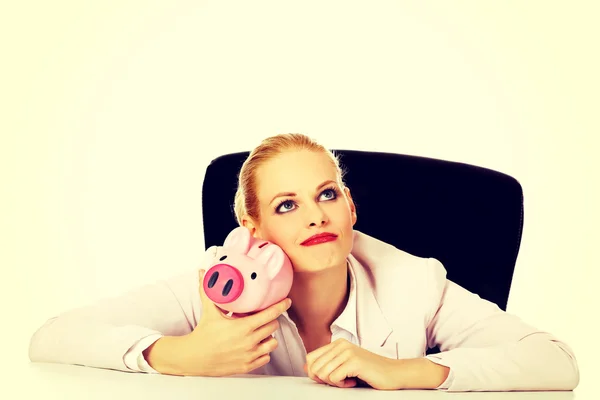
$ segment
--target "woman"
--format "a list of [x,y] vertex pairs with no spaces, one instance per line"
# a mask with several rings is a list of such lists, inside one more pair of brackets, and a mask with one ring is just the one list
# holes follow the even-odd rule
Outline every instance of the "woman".
[[[223,376],[243,373],[306,376],[319,383],[346,388],[365,383],[376,389],[439,389],[452,391],[573,390],[579,382],[578,366],[571,348],[548,333],[542,332],[446,279],[446,271],[437,259],[416,257],[353,229],[358,217],[349,187],[344,186],[342,170],[335,155],[303,134],[285,134],[268,138],[253,150],[241,169],[235,203],[236,220],[256,237],[275,243],[288,255],[294,267],[294,279],[289,298],[253,315],[229,318],[201,290],[205,269],[184,274],[165,282],[145,286],[124,296],[105,300],[95,305],[73,310],[50,320],[33,335],[29,351],[31,361],[61,362],[130,371],[182,375]],[[220,247],[212,246],[206,253],[203,269],[219,257]],[[426,348],[438,345],[442,352],[426,356]],[[326,234],[329,240],[313,242],[309,239],[317,234]]]

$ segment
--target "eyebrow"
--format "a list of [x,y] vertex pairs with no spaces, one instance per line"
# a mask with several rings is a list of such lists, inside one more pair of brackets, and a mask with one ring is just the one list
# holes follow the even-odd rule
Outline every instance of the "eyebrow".
[[[290,192],[283,192],[276,195],[275,195],[269,203],[269,205],[273,203],[273,201],[279,197],[282,197],[287,196],[292,197],[296,196],[296,193]],[[333,180],[327,180],[319,184],[316,188],[316,190],[318,190],[324,186],[331,183],[337,183]]]

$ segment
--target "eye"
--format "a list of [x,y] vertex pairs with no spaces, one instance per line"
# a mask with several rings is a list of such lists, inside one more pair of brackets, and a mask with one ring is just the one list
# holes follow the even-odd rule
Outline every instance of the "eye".
[[251,279],[253,280],[256,279],[257,275],[254,271],[251,275]]
[[337,192],[335,189],[331,188],[329,188],[322,192],[322,196],[327,194],[329,195],[325,198],[328,200],[337,198]]
[[228,257],[226,255],[222,256],[219,260],[220,261],[222,261],[226,259]]
[[[275,209],[277,213],[281,214],[286,213],[293,210],[295,208],[291,208],[296,204],[291,200],[283,200]],[[326,201],[335,200],[338,196],[339,191],[335,187],[331,187],[326,189],[322,192],[320,197]]]
[[276,211],[279,213],[285,213],[292,210],[294,208],[291,208],[294,204],[292,200],[285,200],[279,204],[276,208]]

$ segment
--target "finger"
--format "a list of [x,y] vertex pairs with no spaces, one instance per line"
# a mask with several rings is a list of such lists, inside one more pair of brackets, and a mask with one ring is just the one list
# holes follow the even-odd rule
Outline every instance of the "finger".
[[[313,363],[319,358],[330,351],[331,349],[339,346],[344,344],[341,338],[335,341],[319,348],[307,354],[306,359],[309,368],[311,368]],[[345,341],[348,343],[350,342]]]
[[311,372],[315,375],[320,379],[333,386],[340,386],[342,383],[337,380],[333,380],[330,375],[343,364],[349,359],[349,352],[343,351],[336,354],[333,350],[324,356],[317,360],[314,365]]
[[338,387],[343,388],[348,388],[357,386],[357,379],[355,378],[345,378],[338,386]]
[[321,380],[315,375],[310,373],[309,369],[307,364],[305,363],[303,367],[303,368],[305,372],[309,377],[310,378],[318,383],[327,384]]
[[322,352],[322,354],[315,359],[314,354],[310,359],[310,361],[307,356],[307,363],[309,368],[314,372],[321,369],[325,365],[338,355],[344,351],[346,347],[340,346],[333,343],[316,350],[320,350],[323,349],[327,351]]
[[342,339],[339,339],[329,344],[321,347],[307,355],[306,362],[306,369],[309,376],[322,383],[327,383],[324,380],[317,376],[315,372],[322,368],[327,363],[337,355],[348,347],[344,345],[350,343]]
[[244,365],[244,366],[240,372],[243,374],[251,373],[252,371],[265,365],[269,363],[270,361],[270,354],[267,353],[257,358],[251,362]]
[[327,383],[323,381],[317,376],[314,373],[313,374],[305,363],[305,367],[304,369],[310,379],[311,379],[318,383],[323,384],[327,384]]
[[270,338],[266,339],[259,343],[251,353],[252,360],[258,358],[264,355],[264,354],[268,354],[275,350],[278,346],[278,343],[276,339],[272,337],[268,337]]
[[244,318],[246,323],[251,330],[255,330],[260,327],[276,319],[291,306],[291,299],[286,298],[281,301],[272,305],[266,309]]
[[[328,346],[328,351],[316,359],[311,362],[307,360],[307,366],[309,377],[315,377],[324,383],[331,384],[328,380],[328,373],[326,374],[323,373],[324,369],[328,365],[334,360],[339,353],[339,351],[336,351],[336,346]],[[338,367],[335,364],[332,368]]]
[[347,360],[329,374],[329,379],[335,386],[344,388],[349,387],[353,387],[357,385],[357,379],[358,373],[355,367],[355,363],[350,360]]
[[258,342],[266,338],[269,338],[276,331],[277,331],[280,325],[278,320],[276,319],[272,321],[255,330],[250,336],[251,342]]

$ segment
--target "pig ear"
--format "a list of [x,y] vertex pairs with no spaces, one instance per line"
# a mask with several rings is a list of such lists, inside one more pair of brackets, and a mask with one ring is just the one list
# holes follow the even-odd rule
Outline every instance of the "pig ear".
[[212,246],[207,249],[206,250],[203,257],[200,268],[203,269],[208,270],[212,265],[216,257],[218,250],[218,246]]
[[283,250],[279,247],[275,245],[271,245],[266,248],[257,256],[255,260],[265,266],[265,270],[269,279],[273,279],[279,272],[284,263],[284,254]]
[[250,232],[247,228],[243,227],[237,227],[231,231],[227,237],[224,242],[223,247],[224,248],[238,252],[243,254],[247,254],[250,247],[252,238]]

